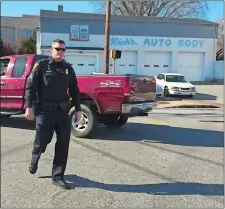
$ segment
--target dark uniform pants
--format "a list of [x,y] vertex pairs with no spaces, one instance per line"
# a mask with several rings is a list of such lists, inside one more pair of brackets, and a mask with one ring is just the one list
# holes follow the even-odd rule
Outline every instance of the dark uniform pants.
[[63,179],[65,170],[66,168],[70,138],[71,130],[71,125],[69,117],[67,112],[59,111],[53,111],[51,112],[46,112],[42,114],[37,116],[36,121],[36,133],[33,150],[32,153],[32,163],[38,163],[39,159],[41,155],[45,150],[47,146],[51,141],[53,136],[54,131],[56,132],[56,136],[57,140],[55,146],[55,154],[53,162],[52,173],[52,178],[55,179]]

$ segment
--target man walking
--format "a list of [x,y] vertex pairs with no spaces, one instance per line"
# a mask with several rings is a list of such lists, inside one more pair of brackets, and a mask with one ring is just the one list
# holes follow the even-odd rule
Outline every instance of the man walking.
[[[76,112],[76,122],[81,121],[81,111],[79,94],[79,90],[75,73],[71,65],[64,60],[64,55],[66,50],[64,41],[58,39],[53,41],[51,50],[52,54],[51,58],[47,60],[41,60],[35,64],[27,83],[25,95],[25,102],[26,106],[25,117],[29,120],[33,120],[36,115],[36,132],[32,154],[32,159],[29,168],[30,173],[32,174],[36,173],[38,166],[38,162],[42,153],[44,153],[47,146],[51,141],[55,130],[57,141],[55,145],[55,153],[52,170],[52,178],[53,184],[65,189],[69,189],[69,185],[64,179],[64,174],[67,162],[71,129],[71,123],[68,114],[71,106],[69,105],[75,106]],[[72,103],[69,102],[69,97],[72,97]]]

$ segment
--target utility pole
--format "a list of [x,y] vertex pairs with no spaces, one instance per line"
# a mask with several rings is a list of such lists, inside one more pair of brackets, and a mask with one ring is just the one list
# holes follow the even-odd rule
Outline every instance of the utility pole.
[[105,35],[104,52],[104,74],[109,74],[109,49],[110,33],[110,27],[111,11],[111,0],[106,0],[106,13],[105,18],[106,16],[105,23]]

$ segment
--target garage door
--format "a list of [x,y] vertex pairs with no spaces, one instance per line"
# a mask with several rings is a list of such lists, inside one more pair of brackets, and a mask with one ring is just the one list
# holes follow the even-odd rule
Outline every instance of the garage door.
[[144,63],[141,63],[140,73],[145,75],[154,76],[160,73],[166,73],[171,72],[171,52],[145,52],[144,55]]
[[[115,74],[136,74],[137,72],[137,52],[135,51],[122,51],[121,57],[120,59],[116,59],[115,70]],[[112,72],[112,63],[111,57],[109,62],[110,66],[110,72]]]
[[96,72],[96,56],[94,55],[86,55],[82,54],[84,55],[69,55],[65,56],[66,61],[72,64],[73,68],[74,68],[77,75],[90,75],[92,72]]
[[178,58],[178,65],[177,72],[184,75],[188,81],[200,81],[202,80],[202,76],[204,59],[204,53],[186,52],[180,52]]

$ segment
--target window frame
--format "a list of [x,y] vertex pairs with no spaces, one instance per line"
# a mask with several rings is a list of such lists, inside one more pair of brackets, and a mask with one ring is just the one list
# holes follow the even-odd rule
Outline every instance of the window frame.
[[[27,36],[29,37],[33,35],[34,31],[34,29],[27,29]],[[29,32],[32,31],[32,33],[30,35]]]
[[[89,41],[89,26],[87,25],[80,25],[79,28],[79,40],[82,41]],[[81,36],[81,34],[86,34],[87,36],[87,38],[86,39],[82,39]],[[86,29],[88,31],[86,32],[81,32],[82,29]]]
[[[71,25],[70,28],[70,40],[73,41],[89,41],[89,25]],[[82,34],[86,34],[86,37],[88,38],[82,38],[82,36],[81,38]],[[86,29],[86,32],[82,32],[82,29]],[[74,30],[78,31],[74,33],[73,30],[76,31]]]

